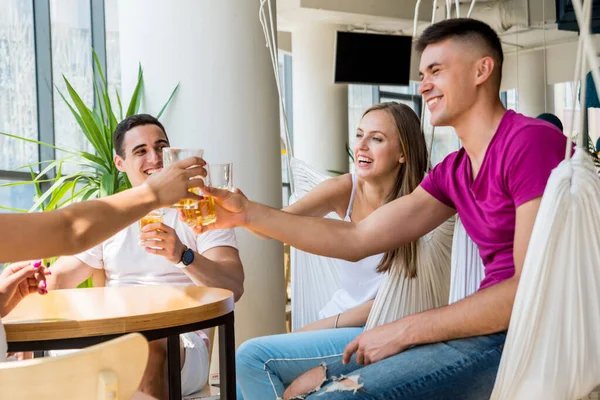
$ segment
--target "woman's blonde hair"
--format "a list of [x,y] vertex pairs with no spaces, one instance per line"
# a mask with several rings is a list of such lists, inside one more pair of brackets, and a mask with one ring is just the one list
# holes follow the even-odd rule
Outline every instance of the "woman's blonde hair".
[[[424,136],[421,130],[419,117],[410,107],[404,104],[393,102],[386,102],[372,106],[363,113],[363,117],[370,112],[381,110],[390,114],[394,119],[400,145],[400,149],[405,161],[401,165],[393,188],[385,200],[384,204],[411,193],[418,187],[425,175],[428,165],[428,152]],[[417,276],[416,264],[418,251],[417,240],[385,253],[377,268],[377,272],[387,272],[395,262],[403,261],[405,275],[412,278]]]

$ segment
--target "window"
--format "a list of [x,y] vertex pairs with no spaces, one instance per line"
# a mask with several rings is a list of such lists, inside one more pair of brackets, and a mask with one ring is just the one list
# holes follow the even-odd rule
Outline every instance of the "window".
[[[50,0],[52,48],[52,65],[54,85],[61,91],[66,98],[70,99],[63,76],[67,79],[86,105],[92,105],[94,100],[93,77],[90,2],[76,0]],[[57,94],[54,98],[54,110],[55,140],[58,147],[82,150],[93,152],[92,146],[87,142],[71,112],[61,97]],[[65,155],[57,153],[57,158]]]
[[[577,125],[579,121],[581,111],[579,99],[577,96],[573,101],[573,95],[578,93],[578,85],[576,85],[572,82],[565,82],[563,83],[554,84],[554,107],[555,115],[560,119],[563,124],[563,130],[565,134],[573,136],[577,134]],[[597,137],[596,129],[595,118],[593,118],[590,122],[589,130],[592,137]],[[595,116],[595,112],[591,112],[592,116]],[[571,126],[573,122],[575,126]]]
[[[0,0],[2,11],[0,15],[0,131],[27,138],[34,139],[38,138],[37,127],[36,83],[35,68],[35,58],[32,2],[17,0]],[[24,165],[39,161],[37,145],[18,140],[0,136],[0,146],[1,150],[0,165],[0,170],[12,170]]]
[[[425,107],[423,128],[428,147],[431,151],[430,160],[431,165],[434,166],[443,160],[450,153],[458,150],[461,146],[460,141],[453,128],[451,127],[435,127],[435,131],[430,122],[431,115],[427,107]],[[433,146],[430,144],[433,137]]]
[[[278,56],[278,64],[282,101],[285,106],[290,143],[293,146],[293,114],[292,91],[292,61],[291,56],[279,51]],[[291,195],[290,176],[288,166],[288,155],[286,147],[285,128],[285,122],[283,117],[283,113],[280,113],[281,154],[282,172],[282,203],[284,208],[289,204],[289,200]]]
[[[63,147],[90,150],[74,118],[54,88],[56,85],[68,97],[62,75],[66,76],[87,104],[93,104],[92,24],[99,24],[100,18],[91,16],[91,0],[54,0],[44,1],[22,0],[0,0],[0,131],[25,138],[40,140]],[[17,181],[30,180],[30,172],[26,169],[17,171],[18,167],[30,164],[35,172],[40,169],[37,163],[54,159],[54,154],[45,147],[0,135],[0,206],[17,209],[28,210],[33,204],[34,187],[30,185],[10,186]],[[113,96],[116,88],[120,88],[120,70],[117,10],[117,0],[105,0],[106,28],[106,44],[103,37],[96,41],[96,46],[107,46],[108,78]],[[49,188],[49,184],[43,183],[42,190]],[[42,82],[38,88],[35,82]],[[34,28],[35,22],[41,25]]]
[[[116,96],[116,92],[122,93],[121,88],[120,48],[119,33],[118,6],[118,0],[105,0],[106,52],[107,69],[106,73],[109,90],[109,96],[113,105],[118,105]],[[114,111],[118,121],[119,119],[119,114],[117,110]]]
[[[33,198],[35,191],[34,187],[31,185],[21,185],[17,186],[10,186],[0,187],[0,203],[3,207],[16,209],[27,210],[33,205]],[[0,180],[0,185],[4,185],[12,183],[12,181],[6,180]]]

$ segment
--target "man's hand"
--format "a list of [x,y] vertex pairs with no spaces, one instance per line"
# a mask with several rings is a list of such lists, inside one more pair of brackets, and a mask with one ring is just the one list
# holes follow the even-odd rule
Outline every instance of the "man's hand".
[[10,264],[5,268],[0,275],[0,316],[4,317],[24,298],[28,295],[37,292],[43,295],[47,293],[46,282],[45,275],[50,274],[50,271],[46,270],[40,261],[27,261]]
[[151,175],[144,183],[150,190],[155,198],[157,208],[173,204],[183,199],[191,199],[198,200],[199,196],[187,190],[196,187],[202,189],[204,185],[203,179],[191,179],[199,176],[206,177],[207,172],[203,165],[207,165],[203,159],[196,157],[190,157],[167,167],[158,173]]
[[[195,233],[201,234],[209,230],[218,229],[223,229],[232,228],[245,225],[247,221],[247,210],[250,202],[244,194],[237,188],[233,191],[208,187],[203,189],[206,194],[214,197],[216,205],[216,222],[207,226],[197,225],[194,229]],[[183,217],[180,212],[180,219],[184,220]]]
[[350,360],[353,354],[356,353],[356,363],[363,365],[368,365],[397,354],[411,347],[402,340],[404,331],[403,320],[398,321],[380,326],[372,329],[361,334],[346,346],[343,356],[343,363],[347,364]]
[[166,258],[171,263],[176,264],[180,262],[183,253],[186,247],[180,240],[174,229],[162,223],[155,223],[153,224],[149,224],[144,227],[140,236],[140,245],[144,247],[148,253],[160,255]]

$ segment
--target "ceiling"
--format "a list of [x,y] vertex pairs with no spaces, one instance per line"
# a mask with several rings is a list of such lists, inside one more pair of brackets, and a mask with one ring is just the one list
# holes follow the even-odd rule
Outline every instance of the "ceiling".
[[[277,0],[277,20],[279,30],[292,32],[297,26],[314,23],[323,23],[340,25],[344,30],[355,30],[412,35],[414,10],[416,0],[355,0]],[[519,3],[519,6],[528,7],[527,12],[529,20],[539,19],[533,23],[524,22],[499,34],[505,50],[508,53],[554,45],[577,40],[576,32],[559,31],[554,21],[554,0],[511,0]],[[418,31],[422,31],[431,22],[432,0],[422,0],[420,7]],[[436,12],[436,21],[444,18],[445,3],[439,0]],[[545,15],[546,23],[542,22],[542,2],[546,3]],[[479,0],[476,5],[488,6],[497,2],[486,2]],[[469,3],[461,4],[461,11],[468,9]],[[486,10],[480,14],[485,18]]]

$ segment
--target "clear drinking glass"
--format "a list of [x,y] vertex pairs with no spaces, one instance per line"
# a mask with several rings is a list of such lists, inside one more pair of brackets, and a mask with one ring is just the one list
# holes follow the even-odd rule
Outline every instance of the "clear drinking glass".
[[208,174],[210,178],[210,186],[215,188],[224,189],[232,191],[234,189],[233,182],[233,163],[215,164],[210,163]]
[[141,232],[143,228],[147,225],[155,223],[163,223],[164,211],[163,209],[157,209],[150,212],[146,215],[140,219],[139,224],[140,232]]
[[[180,209],[185,219],[185,221],[189,226],[206,225],[216,222],[216,214],[214,198],[205,194],[200,188],[193,188],[188,190],[200,196],[200,200],[185,199],[180,201],[173,205],[173,207]],[[202,158],[204,153],[203,149],[193,149],[168,147],[163,149],[163,165],[166,167],[181,160],[194,156]],[[203,179],[206,186],[210,186],[210,174],[206,178],[196,177],[193,179]]]

